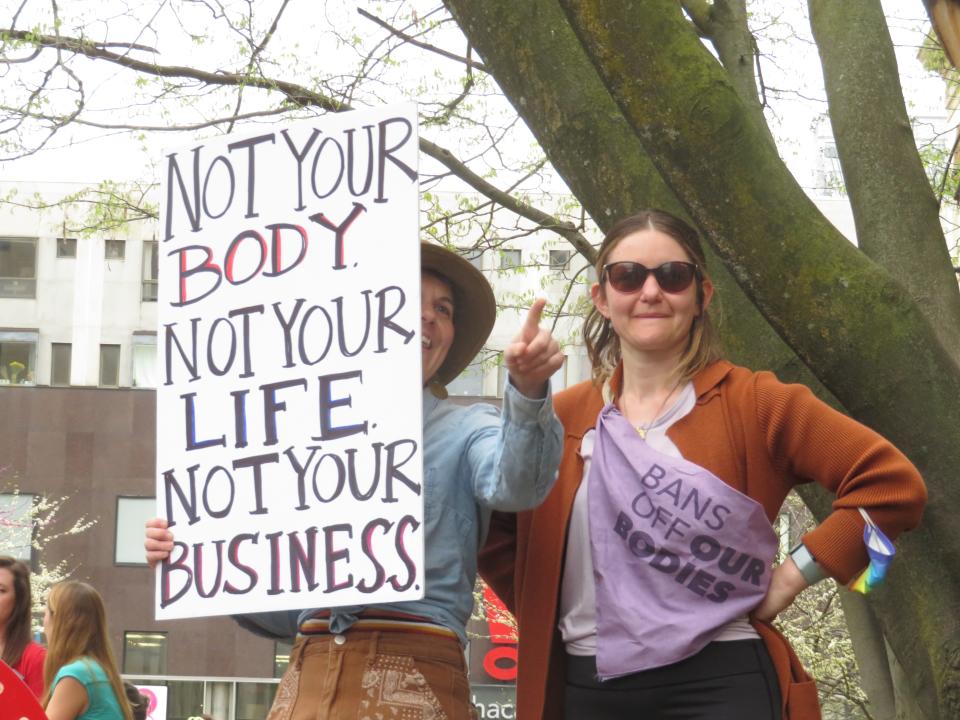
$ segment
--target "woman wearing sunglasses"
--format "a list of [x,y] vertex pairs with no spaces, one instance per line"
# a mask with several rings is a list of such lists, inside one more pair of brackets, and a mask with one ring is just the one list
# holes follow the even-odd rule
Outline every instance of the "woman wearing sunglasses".
[[[651,209],[622,220],[611,229],[600,248],[592,294],[594,306],[583,331],[595,377],[554,397],[557,412],[565,428],[565,445],[557,483],[545,502],[532,512],[496,515],[480,562],[483,575],[516,615],[519,625],[517,716],[526,720],[721,719],[817,720],[820,716],[815,687],[784,638],[769,624],[804,588],[828,575],[845,584],[867,564],[861,509],[891,538],[918,524],[927,493],[916,469],[897,449],[874,432],[820,402],[805,386],[781,384],[770,372],[753,372],[723,360],[710,313],[714,293],[696,230],[668,213]],[[837,495],[833,513],[774,568],[779,541],[771,525],[792,486],[815,480]]]

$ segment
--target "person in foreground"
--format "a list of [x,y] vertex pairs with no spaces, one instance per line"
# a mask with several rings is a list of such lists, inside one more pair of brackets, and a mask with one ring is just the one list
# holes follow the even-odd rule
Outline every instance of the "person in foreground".
[[30,572],[26,564],[10,556],[0,556],[0,660],[7,663],[23,680],[37,698],[43,694],[43,667],[46,651],[42,646],[32,640],[31,625],[31,595]]
[[131,711],[111,648],[102,598],[92,586],[80,581],[64,581],[53,586],[48,596],[44,624],[48,647],[44,670],[45,688],[43,704],[49,720],[132,720]]
[[[548,380],[564,361],[555,340],[537,325],[544,301],[535,302],[519,334],[504,353],[510,379],[504,393],[502,414],[488,404],[458,405],[447,400],[444,386],[460,374],[485,343],[495,321],[495,300],[488,281],[469,262],[437,245],[421,245],[421,295],[426,586],[423,600],[380,605],[313,609],[297,613],[260,613],[236,618],[245,627],[274,638],[298,636],[269,716],[270,720],[319,720],[402,717],[462,720],[473,716],[463,650],[466,640],[465,626],[472,608],[478,549],[483,542],[492,510],[517,511],[535,506],[547,495],[556,475],[562,444],[562,429],[552,407]],[[168,557],[174,540],[163,519],[148,521],[145,544],[148,562],[154,564]]]
[[[598,255],[592,310],[583,329],[595,377],[556,395],[554,401],[567,435],[558,480],[547,500],[535,510],[515,515],[496,513],[480,561],[481,573],[517,617],[520,642],[516,716],[528,720],[592,719],[815,720],[820,717],[816,689],[787,642],[770,623],[807,586],[828,575],[845,584],[868,563],[863,539],[865,516],[892,538],[918,524],[927,493],[915,466],[883,437],[821,402],[804,386],[783,384],[770,372],[754,372],[722,360],[709,310],[714,293],[697,233],[680,218],[652,209],[619,221],[608,233]],[[815,480],[837,496],[831,514],[773,569],[779,541],[771,525],[792,486]]]

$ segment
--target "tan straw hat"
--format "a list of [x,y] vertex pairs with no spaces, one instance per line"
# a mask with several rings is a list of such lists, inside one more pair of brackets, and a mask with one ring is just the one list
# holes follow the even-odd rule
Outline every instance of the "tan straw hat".
[[421,242],[421,269],[438,274],[449,282],[454,292],[454,338],[445,360],[434,377],[444,386],[457,377],[468,365],[485,343],[494,325],[496,313],[496,305],[492,288],[482,273],[464,258],[441,246]]

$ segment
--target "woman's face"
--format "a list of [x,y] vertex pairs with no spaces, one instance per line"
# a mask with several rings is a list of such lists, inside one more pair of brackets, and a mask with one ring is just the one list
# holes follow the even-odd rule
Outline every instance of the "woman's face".
[[428,273],[421,273],[421,294],[422,306],[421,310],[422,330],[422,378],[424,386],[432,379],[444,362],[454,339],[454,295],[452,289],[448,283],[436,276]]
[[[681,355],[687,345],[693,320],[702,312],[697,300],[697,280],[678,293],[668,293],[661,289],[654,275],[650,272],[639,290],[631,293],[619,292],[608,281],[592,286],[593,301],[599,312],[610,321],[621,342],[622,351],[626,355],[630,352],[659,355]],[[691,262],[691,258],[677,241],[667,234],[655,229],[646,229],[628,235],[621,239],[608,256],[606,264],[624,261],[637,262],[652,270],[666,262],[676,261]],[[713,290],[711,282],[703,280],[704,308],[709,304]]]
[[14,582],[14,577],[12,571],[7,568],[0,568],[0,628],[4,628],[9,621],[12,615],[16,601],[16,596]]

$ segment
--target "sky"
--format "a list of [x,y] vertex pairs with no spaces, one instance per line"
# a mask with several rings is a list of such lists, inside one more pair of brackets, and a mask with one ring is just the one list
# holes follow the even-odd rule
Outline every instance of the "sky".
[[[751,24],[757,33],[763,55],[760,66],[772,100],[768,116],[786,162],[804,187],[813,184],[818,119],[827,111],[817,53],[801,4],[766,1],[750,2]],[[431,21],[430,4],[422,2],[315,2],[292,0],[271,43],[277,61],[269,74],[299,78],[326,73],[332,76],[331,84],[342,87],[362,54],[353,46],[374,47],[384,38],[384,32],[354,11],[358,3],[381,16],[407,15],[412,6],[423,23]],[[158,61],[167,64],[191,64],[211,70],[236,49],[240,37],[221,28],[211,33],[213,14],[199,3],[186,3],[173,13],[171,4],[137,0],[101,0],[96,19],[89,18],[91,3],[63,0],[59,3],[63,32],[70,33],[83,20],[85,36],[97,39],[132,42],[159,49]],[[28,158],[0,162],[0,181],[97,182],[103,179],[136,180],[153,176],[167,149],[188,145],[190,138],[158,131],[134,136],[127,132],[78,128],[53,138],[43,150]],[[154,80],[138,89],[130,72],[101,63],[80,62],[88,106],[99,109],[90,117],[108,123],[146,123],[158,125],[197,122],[223,112],[235,100],[201,95],[188,103],[152,103],[135,95],[156,88]],[[939,116],[928,133],[949,136],[942,79],[923,70],[915,56],[928,24],[921,4],[915,0],[886,0],[884,4],[898,56],[909,113],[919,116]],[[462,65],[408,47],[397,54],[402,66],[376,65],[369,69],[374,78],[354,93],[355,104],[369,104],[409,97],[453,97],[462,79]],[[468,158],[483,134],[466,122],[458,128],[442,131],[424,126],[422,134]],[[488,88],[472,101],[496,127],[507,127],[511,109]],[[531,155],[534,140],[524,127],[504,129],[508,165]],[[450,23],[432,35],[433,41],[458,54],[465,52],[465,41]],[[43,11],[31,19],[49,18],[48,3],[30,0],[18,26],[29,26],[30,12]],[[259,27],[268,25],[279,4],[276,0],[262,1],[254,21]],[[538,190],[563,191],[561,179],[541,176]],[[479,172],[495,167],[499,158],[475,157],[472,164]],[[243,98],[245,111],[264,107],[252,91]],[[152,19],[155,29],[142,31],[144,17]],[[26,66],[7,67],[8,80]],[[0,95],[10,93],[10,84],[0,81]],[[133,57],[151,58],[150,53],[133,51]],[[0,25],[9,22],[0,10]]]

